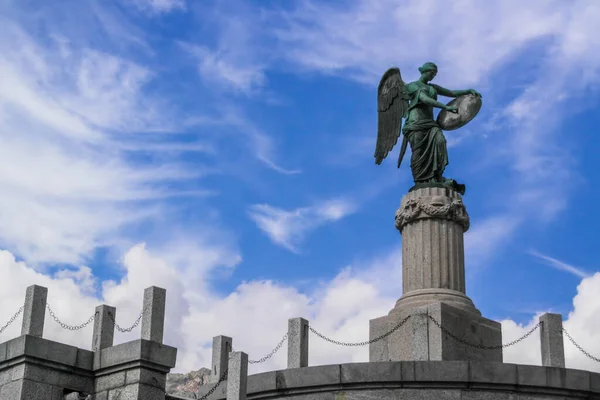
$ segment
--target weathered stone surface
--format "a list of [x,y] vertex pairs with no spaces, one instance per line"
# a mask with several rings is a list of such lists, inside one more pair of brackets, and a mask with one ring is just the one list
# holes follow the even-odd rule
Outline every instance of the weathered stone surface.
[[[97,307],[96,306],[93,330],[92,347],[92,351],[97,351],[113,346],[115,325],[113,321],[116,321],[116,308],[106,305],[102,305]],[[112,318],[107,314],[111,312]]]
[[469,367],[468,362],[462,361],[428,362],[426,361],[410,361],[406,362],[402,362],[402,381],[430,382],[453,382],[459,384],[468,382],[469,378]]
[[0,400],[17,400],[21,399],[22,390],[23,382],[21,381],[14,381],[1,386],[0,389]]
[[[21,396],[20,400],[63,400],[63,389],[59,387],[53,386],[49,384],[31,381],[25,379],[22,382]],[[15,398],[14,400],[19,400]]]
[[95,380],[95,386],[94,391],[97,392],[106,391],[112,389],[123,387],[125,386],[126,376],[126,371],[119,371],[117,372],[98,377]]
[[221,335],[219,336],[213,337],[212,354],[212,365],[210,379],[211,384],[219,381],[228,367],[229,354],[232,350],[232,339],[233,338]]
[[[393,312],[387,318],[387,327],[386,331],[390,331],[408,316],[412,318],[387,338],[388,356],[391,361],[406,361],[415,360],[415,348],[420,350],[422,354],[418,357],[424,357],[425,350],[430,361],[487,361],[502,362],[502,348],[488,350],[465,345],[441,330],[428,316],[426,320],[421,320],[420,325],[421,329],[427,329],[427,335],[420,333],[420,338],[415,335],[414,322],[411,315],[414,309],[410,309],[399,313]],[[475,345],[488,346],[498,346],[502,344],[501,327],[500,323],[464,311],[442,302],[432,303],[427,307],[429,316],[454,335]]]
[[428,316],[428,307],[420,307],[412,310],[411,314],[412,336],[413,337],[412,344],[412,360],[417,361],[426,361],[430,359],[429,352],[429,342],[428,325],[429,321]]
[[108,400],[165,400],[165,392],[159,388],[142,384],[136,384],[134,385],[130,385],[120,388],[113,389],[108,391]]
[[43,332],[48,292],[47,288],[36,285],[27,287],[22,320],[22,328],[21,335],[30,335],[39,337],[43,337]]
[[517,365],[517,381],[518,385],[529,386],[546,386],[547,379],[546,378],[546,369],[535,366],[525,365]]
[[[313,367],[264,373],[248,377],[249,399],[280,398],[301,400],[312,399],[346,399],[353,398],[376,399],[431,399],[435,400],[448,399],[473,400],[477,399],[490,400],[540,400],[591,399],[600,398],[600,374],[583,371],[535,366],[521,366],[491,362],[409,361],[411,362],[382,362],[358,363]],[[210,400],[225,399],[225,392],[217,390]],[[523,376],[518,376],[517,367]],[[197,393],[199,397],[207,391]],[[340,372],[339,381],[336,371]]]
[[109,391],[104,391],[102,392],[97,393],[93,396],[93,400],[108,400]]
[[598,373],[590,372],[590,390],[595,393],[597,393],[600,397],[600,373]]
[[328,365],[326,366],[318,366],[300,369],[277,371],[277,389],[284,389],[294,387],[294,388],[303,387],[320,386],[335,385],[340,383],[340,365]]
[[[403,294],[407,294],[412,291],[422,289],[446,289],[465,294],[464,257],[464,251],[463,232],[467,230],[461,224],[462,218],[468,220],[461,197],[458,193],[441,188],[425,188],[410,192],[403,197],[400,208],[396,215],[397,228],[402,231],[402,254]],[[456,207],[460,208],[461,212],[455,211]],[[399,216],[402,223],[398,225]]]
[[546,369],[547,385],[550,387],[565,388],[570,390],[589,391],[590,389],[590,372],[581,370],[569,369],[554,367],[545,367]]
[[517,364],[510,364],[491,362],[484,362],[472,361],[469,362],[470,374],[470,379],[471,383],[484,384],[492,382],[494,386],[501,385],[515,386],[517,383]]
[[156,368],[162,367],[167,368],[173,368],[175,365],[177,350],[176,348],[155,342],[140,339],[110,347],[94,353],[93,369],[97,370],[114,366],[128,362],[142,359],[156,364]]
[[461,400],[518,400],[519,398],[517,395],[512,393],[499,391],[488,392],[480,390],[461,390]]
[[2,342],[4,343],[0,343],[0,362],[2,362],[6,360],[7,354],[7,342]]
[[350,383],[357,384],[362,383],[385,382],[396,382],[401,381],[401,363],[395,362],[371,362],[367,363],[362,363],[342,364],[340,368],[341,374],[341,384]]
[[542,315],[539,319],[542,324],[540,327],[540,337],[542,361],[543,366],[565,368],[565,361],[563,337],[563,332],[562,315],[547,313]]
[[248,359],[248,355],[243,352],[233,352],[229,360],[227,386],[227,400],[247,400]]
[[137,383],[141,383],[146,385],[160,388],[165,389],[166,381],[166,374],[159,372],[154,371],[144,368],[137,368],[126,371],[126,375],[125,382],[127,385]]
[[302,318],[296,318],[288,320],[288,352],[287,359],[288,357],[287,366],[289,368],[299,368],[308,366],[309,358],[309,324],[307,320]]
[[336,394],[335,400],[341,399],[348,400],[433,400],[461,400],[461,392],[458,390],[439,390],[417,389],[393,390],[381,389],[383,390],[355,391],[343,391]]
[[88,350],[80,349],[74,346],[69,345],[30,335],[23,335],[3,343],[6,349],[6,356],[4,361],[12,360],[19,357],[25,356],[29,356],[47,360],[68,366],[91,370],[93,359],[93,353]]
[[38,364],[28,363],[23,365],[23,372],[18,374],[22,376],[21,377],[31,381],[47,384],[80,392],[92,393],[94,389],[94,378],[90,372],[84,375],[81,373],[84,371],[65,370],[53,369],[43,364]]
[[[388,336],[369,345],[369,362],[389,361],[388,340]],[[380,337],[388,332],[388,328],[389,324],[387,315],[369,321],[369,340],[373,340]]]
[[141,322],[141,339],[155,342],[162,343],[163,339],[165,317],[166,295],[166,290],[155,286],[147,288],[144,292],[143,309],[144,311]]
[[256,392],[275,390],[277,389],[277,375],[276,371],[266,372],[252,375],[252,379],[248,379],[247,392],[250,394]]

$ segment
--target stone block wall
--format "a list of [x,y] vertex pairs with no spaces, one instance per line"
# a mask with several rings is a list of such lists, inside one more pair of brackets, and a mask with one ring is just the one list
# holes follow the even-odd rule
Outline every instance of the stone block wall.
[[116,316],[115,307],[99,306],[96,310],[92,343],[93,351],[82,349],[42,338],[47,288],[32,286],[27,289],[26,301],[24,308],[22,335],[0,344],[0,400],[58,400],[86,398],[94,400],[165,400],[166,375],[175,366],[177,349],[162,343],[164,324],[165,290],[154,286],[146,289],[144,297],[144,313],[142,319],[142,338],[114,346],[113,341],[115,325],[113,321]]

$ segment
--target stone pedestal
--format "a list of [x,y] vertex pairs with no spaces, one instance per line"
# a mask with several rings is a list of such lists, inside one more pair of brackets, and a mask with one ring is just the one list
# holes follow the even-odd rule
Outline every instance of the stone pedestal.
[[502,349],[485,349],[464,345],[440,329],[433,320],[437,322],[450,333],[472,344],[484,347],[499,346],[502,340],[500,324],[483,317],[470,298],[466,295],[463,234],[469,229],[469,218],[461,197],[457,192],[444,188],[423,188],[412,191],[405,195],[396,214],[396,226],[402,236],[402,266],[403,294],[388,315],[370,321],[370,340],[380,336],[393,329],[401,321],[419,309],[418,314],[424,314],[426,309],[428,325],[415,330],[412,323],[408,322],[386,338],[371,344],[369,361],[409,361],[414,359],[414,354],[420,354],[419,359],[426,353],[429,360],[482,361],[502,361]]

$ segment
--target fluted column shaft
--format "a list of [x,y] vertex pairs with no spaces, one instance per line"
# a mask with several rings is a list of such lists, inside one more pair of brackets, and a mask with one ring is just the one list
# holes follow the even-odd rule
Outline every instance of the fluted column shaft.
[[402,200],[401,206],[396,215],[396,225],[402,236],[402,266],[403,294],[422,289],[449,289],[465,294],[464,233],[469,228],[469,219],[459,194],[451,190],[440,188],[426,188],[409,192]]

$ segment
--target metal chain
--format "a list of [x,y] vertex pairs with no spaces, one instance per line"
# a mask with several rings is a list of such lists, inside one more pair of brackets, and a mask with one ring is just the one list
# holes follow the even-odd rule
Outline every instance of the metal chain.
[[577,344],[563,326],[563,331],[567,337],[571,342],[574,345],[585,355],[589,358],[597,362],[600,362],[600,358],[595,357],[582,348],[579,344]]
[[445,328],[440,325],[434,318],[428,315],[428,318],[439,328],[445,333],[451,337],[459,342],[472,347],[482,349],[488,350],[504,348],[511,346],[523,340],[528,337],[537,329],[538,329],[543,322],[541,321],[536,324],[531,330],[521,337],[508,343],[499,345],[492,346],[488,346],[473,344],[463,339],[456,336],[449,331]]
[[228,371],[226,368],[224,372],[221,376],[218,382],[206,393],[202,396],[203,397],[198,398],[196,393],[194,393],[194,395],[195,399],[200,400],[204,400],[208,398],[220,385],[221,383],[227,379]]
[[[249,360],[248,363],[250,364],[254,364],[261,363],[272,357],[281,347],[288,337],[288,333],[286,333],[276,347],[268,354],[259,360]],[[232,353],[236,351],[233,347],[229,355],[229,359],[231,359],[232,355]]]
[[248,360],[249,364],[256,364],[264,362],[268,359],[272,357],[282,346],[285,341],[286,341],[288,337],[288,333],[286,333],[276,347],[267,355],[258,360]]
[[329,338],[322,334],[318,332],[313,328],[309,326],[310,330],[319,337],[325,340],[334,344],[345,346],[361,346],[370,344],[378,341],[390,335],[401,327],[411,317],[410,315],[405,318],[397,325],[393,329],[386,333],[380,336],[375,338],[368,341],[353,343],[342,342]]
[[73,330],[78,330],[83,328],[89,324],[94,320],[97,313],[97,312],[92,315],[87,321],[82,324],[75,326],[71,326],[64,323],[60,321],[51,308],[47,302],[46,307],[48,310],[50,315],[61,327],[65,329],[75,331]]
[[148,304],[145,309],[143,309],[140,313],[138,317],[132,326],[128,328],[123,328],[118,325],[115,320],[114,317],[110,311],[106,312],[117,330],[124,333],[125,332],[131,332],[140,322],[143,315],[147,310],[150,306],[150,304]]
[[14,314],[12,318],[1,328],[0,329],[0,334],[11,324],[12,324],[19,315],[23,312],[24,308],[24,306],[21,306],[16,314]]

